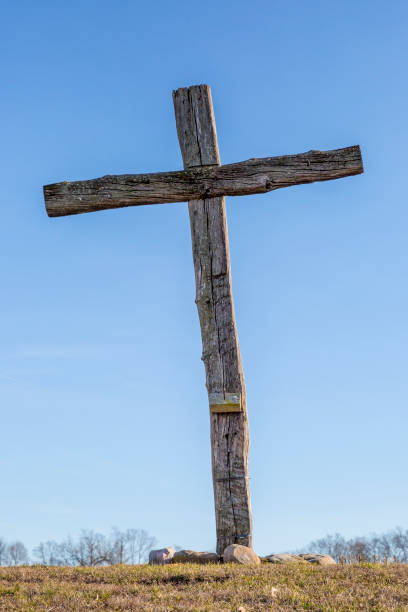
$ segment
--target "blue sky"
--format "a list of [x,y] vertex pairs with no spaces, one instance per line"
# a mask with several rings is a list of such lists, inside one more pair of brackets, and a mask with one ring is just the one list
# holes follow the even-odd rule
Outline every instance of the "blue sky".
[[407,3],[402,1],[346,0],[340,3],[272,0],[186,2],[86,1],[2,3],[0,26],[1,122],[0,327],[1,481],[0,536],[22,539],[30,548],[42,540],[75,536],[82,527],[105,532],[112,526],[145,528],[162,543],[201,550],[215,548],[215,532],[210,463],[209,422],[199,325],[194,300],[194,279],[186,203],[141,207],[54,219],[46,217],[41,185],[113,174],[175,170],[182,167],[171,98],[172,89],[207,82],[212,90],[222,163],[260,157],[361,144],[365,169],[363,176],[281,190],[267,194],[227,199],[235,306],[247,387],[251,440],[251,478],[255,549],[261,554],[294,549],[326,533],[339,531],[347,537],[407,525],[407,353],[408,265],[405,155],[407,132]]

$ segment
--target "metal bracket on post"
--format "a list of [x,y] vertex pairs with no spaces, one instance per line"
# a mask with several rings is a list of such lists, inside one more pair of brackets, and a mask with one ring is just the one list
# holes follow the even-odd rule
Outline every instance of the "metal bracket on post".
[[210,413],[237,413],[242,411],[241,395],[238,393],[210,393],[209,395]]

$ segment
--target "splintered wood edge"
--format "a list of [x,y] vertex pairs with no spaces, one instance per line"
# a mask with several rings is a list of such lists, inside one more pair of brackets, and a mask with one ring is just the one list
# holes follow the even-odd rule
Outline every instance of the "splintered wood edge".
[[210,393],[209,395],[210,413],[225,413],[242,412],[241,394],[233,393]]

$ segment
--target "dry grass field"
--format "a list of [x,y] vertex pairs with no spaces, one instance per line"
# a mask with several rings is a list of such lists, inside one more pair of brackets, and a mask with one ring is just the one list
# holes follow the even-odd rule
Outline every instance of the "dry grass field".
[[408,611],[408,566],[395,564],[386,566],[367,564],[324,567],[309,565],[279,565],[263,564],[259,569],[226,564],[222,565],[118,566],[87,568],[27,566],[0,569],[0,610],[39,611],[43,612],[103,610],[116,611],[240,611],[292,611],[339,612],[362,611],[377,612]]

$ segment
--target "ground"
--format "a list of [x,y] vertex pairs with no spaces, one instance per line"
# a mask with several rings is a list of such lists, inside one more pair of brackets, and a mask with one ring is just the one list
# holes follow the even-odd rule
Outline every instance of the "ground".
[[377,612],[408,611],[408,566],[395,564],[386,566],[369,564],[323,567],[306,564],[285,566],[266,564],[256,568],[227,564],[220,565],[120,566],[89,568],[69,568],[30,566],[0,569],[0,610],[40,611],[45,612],[102,610],[115,611],[227,611],[246,612],[271,610],[276,612],[309,610],[317,612],[343,612],[362,611]]

